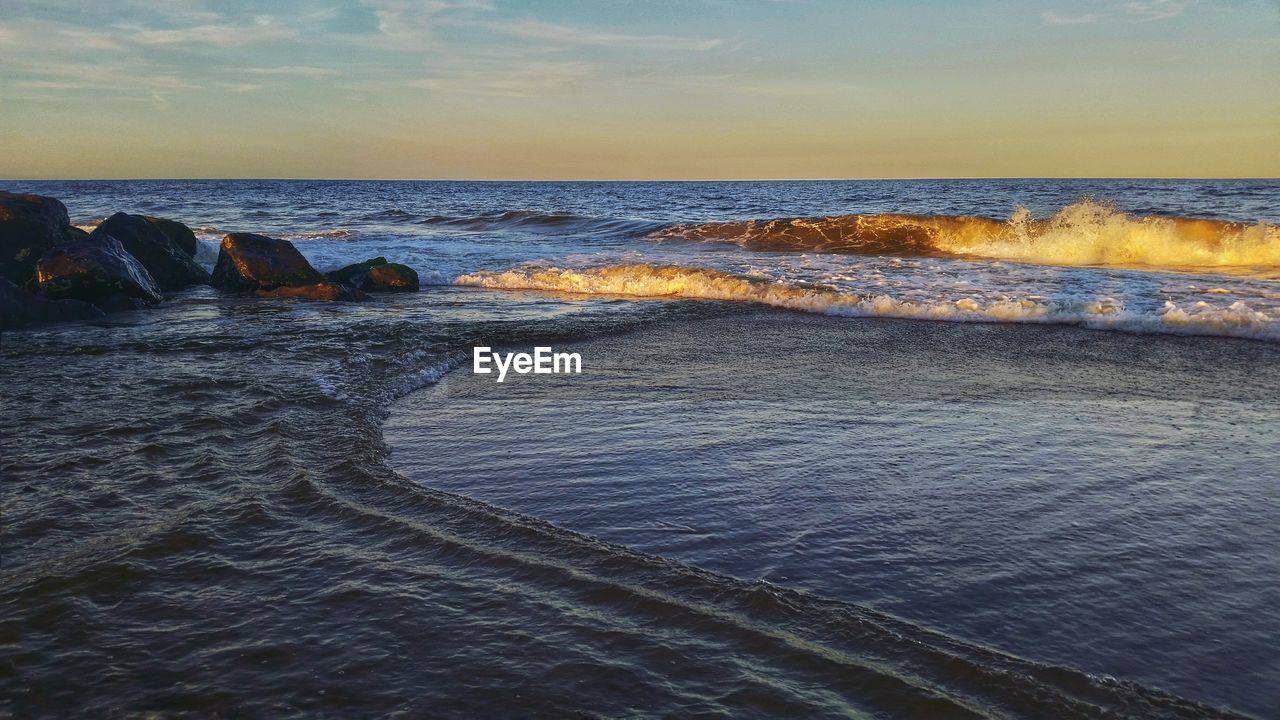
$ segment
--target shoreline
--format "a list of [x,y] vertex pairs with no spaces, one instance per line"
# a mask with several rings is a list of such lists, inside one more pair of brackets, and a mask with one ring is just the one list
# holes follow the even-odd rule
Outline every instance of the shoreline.
[[[952,302],[961,279],[993,296],[1020,288],[1055,301],[1116,296],[1141,311],[1163,292],[1194,305],[1181,276],[899,260],[750,253],[735,247],[649,242],[628,229],[704,213],[721,217],[809,217],[857,209],[987,212],[1016,194],[1041,197],[1052,210],[1075,200],[1044,184],[973,185],[860,200],[810,187],[649,187],[618,195],[588,187],[482,188],[230,184],[215,196],[194,184],[159,187],[124,183],[63,188],[78,218],[130,211],[197,221],[197,264],[217,266],[200,233],[249,227],[291,241],[316,273],[379,257],[423,271],[424,292],[384,295],[360,304],[269,299],[198,284],[145,311],[3,336],[4,426],[22,430],[5,440],[5,625],[13,671],[0,685],[20,716],[98,715],[122,708],[229,715],[377,714],[834,715],[921,713],[1034,717],[1095,715],[1102,704],[1154,717],[1227,714],[1159,690],[1261,713],[1251,695],[1269,669],[1253,648],[1277,621],[1251,604],[1275,572],[1260,564],[1279,542],[1255,481],[1273,466],[1277,352],[1271,345],[1163,335],[1091,332],[1073,326],[843,318],[727,301],[683,302],[677,297],[578,295],[432,285],[441,278],[538,262],[578,267],[636,260],[763,275],[800,286],[828,277],[850,291]],[[472,382],[466,357],[476,344],[509,350],[529,344],[587,348],[580,376],[509,376],[504,384]],[[422,419],[438,436],[401,444],[383,430],[392,401],[435,407]],[[408,448],[431,461],[437,477],[405,477],[394,470]],[[1144,207],[1181,209],[1166,186],[1125,198]],[[464,366],[424,392],[409,392],[434,382],[456,358]],[[1237,298],[1215,293],[1204,298],[1224,309]]]
[[[382,427],[391,467],[412,481],[548,521],[569,530],[748,581],[758,579],[841,601],[873,606],[929,628],[1037,660],[1135,680],[1222,704],[1218,676],[1177,676],[1206,643],[1244,642],[1254,660],[1230,662],[1231,673],[1266,675],[1248,633],[1191,642],[1127,629],[1147,626],[1146,607],[1167,607],[1189,589],[1159,579],[1163,567],[1210,536],[1168,532],[1165,549],[1142,554],[1149,567],[1123,582],[1134,589],[1116,594],[1106,568],[1152,539],[1113,531],[1141,517],[1184,514],[1182,499],[1154,496],[1143,456],[1118,449],[1134,441],[1118,435],[1077,453],[1079,439],[1153,422],[1144,443],[1196,436],[1190,456],[1233,437],[1230,425],[1200,417],[1232,413],[1280,389],[1279,358],[1270,344],[1094,333],[1065,326],[904,323],[889,319],[846,319],[768,310],[664,322],[554,347],[583,356],[582,376],[518,376],[499,386],[461,363],[433,385],[395,400]],[[1011,571],[1029,558],[1051,563],[1068,557],[1081,581],[1064,574],[1050,584],[1068,604],[1037,609],[994,585],[973,585],[986,573]],[[1258,485],[1224,479],[1221,487],[1200,486],[1187,495],[1208,503],[1206,492],[1232,498],[1199,508],[1205,516],[1229,518],[1239,503],[1265,503]],[[953,556],[938,549],[900,555],[887,542],[918,543],[923,520],[932,543],[967,549]],[[768,467],[769,511],[755,508],[760,479],[734,477],[737,467]],[[809,532],[841,545],[866,546],[851,555],[788,539]],[[1092,637],[1083,655],[1049,639],[1072,628]],[[962,477],[987,477],[970,489],[944,481],[955,461]],[[807,531],[774,517],[830,518]],[[1001,537],[999,527],[1027,524],[1028,539]],[[991,607],[966,620],[976,609],[964,594],[988,598]],[[1233,535],[1268,533],[1255,517]],[[997,462],[955,454],[972,444]],[[1111,478],[1101,487],[1089,475],[1110,463]],[[834,510],[862,518],[848,527],[828,516]],[[1029,593],[1044,581],[1029,576],[1012,584]],[[1198,468],[1182,471],[1188,481],[1219,472]],[[1266,435],[1239,435],[1257,451]],[[1184,619],[1170,615],[1164,622],[1191,633]],[[750,344],[734,346],[720,341],[751,336]],[[1069,470],[1076,454],[1086,469]],[[815,492],[827,510],[810,505]],[[884,567],[872,559],[897,558]]]

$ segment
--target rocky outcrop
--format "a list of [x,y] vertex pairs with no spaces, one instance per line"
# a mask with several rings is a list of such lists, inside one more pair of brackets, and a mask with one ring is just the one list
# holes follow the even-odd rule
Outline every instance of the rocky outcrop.
[[281,287],[298,287],[325,282],[325,277],[315,270],[291,242],[251,233],[230,233],[223,238],[212,278],[212,284],[216,287],[233,290],[271,290]]
[[6,279],[0,277],[0,330],[6,331],[33,327],[49,323],[92,319],[104,316],[104,311],[91,304],[77,300],[51,300],[36,294],[28,293]]
[[116,299],[117,295],[153,303],[162,300],[159,287],[143,265],[123,248],[113,237],[100,235],[87,240],[54,247],[41,257],[36,265],[36,277],[41,295],[51,300],[74,299],[119,309],[121,305]]
[[250,233],[232,233],[223,238],[213,276],[213,284],[219,288],[242,291],[252,291],[263,297],[315,299],[320,300],[357,300],[366,298],[364,293],[331,281],[314,269],[293,244],[287,241]]
[[366,292],[412,292],[421,289],[417,272],[405,265],[394,263],[388,263],[384,257],[377,257],[360,263],[356,263],[328,273],[330,280],[354,289]]
[[175,244],[189,256],[194,258],[197,254],[198,243],[194,233],[189,227],[182,223],[174,220],[149,216],[143,218],[162,232]]
[[72,237],[73,229],[70,225],[66,208],[58,199],[30,194],[20,194],[0,191],[0,276],[20,286],[27,284],[34,278],[36,262],[56,244],[66,242]]
[[211,275],[193,260],[192,254],[185,251],[158,226],[143,216],[117,213],[108,218],[93,231],[91,237],[96,238],[108,236],[114,238],[144,266],[162,290],[175,290],[197,284],[209,284]]

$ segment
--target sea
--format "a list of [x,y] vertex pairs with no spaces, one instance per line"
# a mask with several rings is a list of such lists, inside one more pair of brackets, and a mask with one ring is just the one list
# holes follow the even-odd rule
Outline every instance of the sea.
[[[198,234],[197,260],[211,269],[224,233],[250,231],[290,240],[320,271],[379,256],[417,270],[423,290],[351,302],[263,299],[192,287],[149,309],[0,336],[3,520],[0,538],[0,714],[15,717],[1274,717],[1280,713],[1280,286],[1280,180],[973,180],[747,182],[141,181],[0,181],[0,189],[56,196],[85,230],[117,211],[176,218]],[[545,346],[582,355],[581,374],[496,376],[472,373],[472,347],[514,352]]]

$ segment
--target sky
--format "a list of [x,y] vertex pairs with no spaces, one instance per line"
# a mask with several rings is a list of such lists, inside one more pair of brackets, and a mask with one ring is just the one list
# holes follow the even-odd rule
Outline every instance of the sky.
[[730,179],[944,177],[1280,177],[1280,0],[353,0],[41,0],[0,0],[0,178],[102,178]]

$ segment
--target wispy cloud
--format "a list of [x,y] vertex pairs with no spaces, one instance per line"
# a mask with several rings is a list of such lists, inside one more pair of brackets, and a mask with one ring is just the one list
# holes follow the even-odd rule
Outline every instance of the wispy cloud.
[[294,30],[278,22],[274,17],[267,15],[254,16],[251,22],[243,24],[207,24],[176,28],[151,28],[139,26],[116,26],[118,40],[148,46],[177,46],[206,45],[223,48],[238,47],[270,40],[278,40],[292,37],[296,34]]
[[736,94],[755,96],[806,97],[836,96],[859,90],[860,84],[846,81],[823,81],[760,77],[745,73],[695,74],[670,74],[666,72],[651,72],[623,78],[626,81],[646,85],[697,91],[701,93]]
[[200,86],[170,73],[156,72],[155,68],[140,63],[116,64],[97,62],[43,62],[25,64],[24,71],[33,78],[14,83],[15,87],[33,89],[58,90],[105,90],[155,92],[168,92],[200,89]]
[[378,31],[383,38],[403,43],[420,44],[431,39],[432,32],[447,14],[455,12],[486,12],[494,10],[493,0],[361,0],[361,4],[373,12]]
[[530,20],[517,22],[489,24],[493,30],[516,37],[569,45],[614,46],[627,46],[670,51],[705,51],[724,45],[724,40],[717,38],[695,38],[657,34],[632,34],[600,31]]
[[1117,19],[1127,17],[1132,21],[1145,22],[1169,19],[1180,16],[1190,6],[1198,0],[1136,0],[1113,5],[1111,12],[1074,14],[1066,14],[1053,9],[1047,9],[1040,12],[1044,25],[1061,26],[1090,24],[1106,18]]
[[215,82],[214,85],[229,92],[239,93],[252,92],[259,90],[262,86],[256,83],[239,83]]
[[1121,10],[1144,21],[1150,21],[1168,19],[1181,15],[1188,6],[1192,4],[1193,0],[1148,0],[1123,3],[1120,7]]
[[409,86],[440,92],[474,94],[507,97],[526,97],[564,90],[590,76],[594,66],[584,62],[556,62],[534,61],[494,68],[475,69],[448,76],[422,78],[410,81]]
[[338,71],[333,69],[310,66],[279,66],[277,67],[255,67],[240,69],[236,71],[253,75],[270,76],[293,76],[311,78],[317,78],[338,75]]
[[1045,24],[1050,25],[1077,25],[1093,23],[1099,19],[1101,15],[1094,13],[1090,13],[1079,15],[1063,15],[1051,9],[1047,9],[1042,12],[1041,17]]

